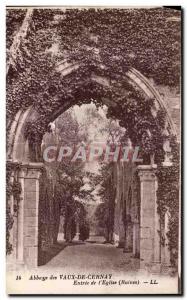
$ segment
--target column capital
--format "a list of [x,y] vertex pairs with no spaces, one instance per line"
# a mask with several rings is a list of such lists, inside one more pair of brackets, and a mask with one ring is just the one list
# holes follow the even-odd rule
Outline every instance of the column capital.
[[153,164],[155,165],[139,165],[137,169],[138,169],[138,174],[140,178],[140,181],[155,181],[156,179],[155,170],[157,169],[157,165]]
[[44,170],[44,164],[42,163],[22,163],[20,167],[21,167],[19,178],[24,178],[39,179],[41,175]]

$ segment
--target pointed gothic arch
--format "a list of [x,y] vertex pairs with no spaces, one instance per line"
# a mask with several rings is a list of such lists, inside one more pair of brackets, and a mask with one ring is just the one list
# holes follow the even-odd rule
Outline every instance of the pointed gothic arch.
[[[29,141],[25,136],[25,127],[30,122],[37,122],[41,117],[34,107],[30,106],[25,110],[19,110],[11,124],[8,139],[8,159],[13,163],[20,163],[22,171],[22,174],[20,178],[25,178],[22,182],[22,188],[24,196],[24,202],[18,216],[18,228],[22,228],[18,233],[20,241],[22,241],[16,251],[16,257],[18,257],[28,265],[36,266],[38,261],[38,218],[39,196],[39,179],[43,171],[43,163],[32,158],[31,154]],[[151,262],[155,261],[159,255],[154,251],[158,252],[160,247],[157,236],[156,217],[156,206],[155,202],[156,188],[156,177],[154,171],[154,166],[140,166],[141,196],[142,200],[141,205],[141,213],[140,256],[143,262]],[[175,135],[175,127],[163,100],[155,89],[151,82],[135,69],[130,69],[124,76],[128,82],[138,89],[148,97],[155,99],[156,106],[155,111],[160,107],[166,112],[166,120],[170,133]],[[48,123],[52,121],[63,112],[76,103],[75,102],[69,103],[61,103],[52,113],[50,117],[47,121]],[[108,80],[107,76],[97,76],[93,72],[89,80],[89,81],[101,86],[105,85],[110,86],[110,80]],[[79,68],[79,64],[67,65],[67,62],[63,68],[61,64],[61,73],[62,79]],[[151,209],[153,221],[150,221],[148,214],[142,213],[142,211],[148,209],[146,208],[147,190],[148,186],[151,187]],[[150,229],[148,241],[148,250],[144,247],[147,242],[144,237],[147,226],[149,223],[149,227],[153,226],[154,230]],[[25,235],[22,224],[26,222],[26,232],[30,230],[31,235]],[[114,104],[109,99],[105,99],[107,105],[109,106]],[[26,217],[32,207],[32,216]],[[27,217],[26,221],[22,222]]]

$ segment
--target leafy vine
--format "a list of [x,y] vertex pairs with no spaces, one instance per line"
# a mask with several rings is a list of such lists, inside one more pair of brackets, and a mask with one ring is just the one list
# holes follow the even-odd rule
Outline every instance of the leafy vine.
[[[17,217],[19,208],[19,203],[21,200],[20,196],[21,192],[21,185],[18,181],[17,179],[17,175],[19,171],[19,164],[11,163],[13,162],[9,162],[7,163],[6,174],[6,201],[7,199],[6,206],[6,254],[10,254],[13,250],[12,245],[10,239],[10,232],[13,226],[14,221],[14,217]],[[11,203],[10,199],[12,195],[14,199],[14,206],[12,210],[11,208]],[[12,183],[11,181],[11,175],[12,177],[14,173],[14,179]]]
[[[92,101],[101,106],[107,98],[113,103],[108,110],[108,118],[118,118],[121,126],[125,127],[133,145],[139,144],[145,164],[149,164],[152,155],[158,166],[157,174],[158,178],[158,197],[159,211],[163,219],[163,212],[168,210],[170,214],[168,237],[170,242],[169,246],[172,253],[172,263],[176,262],[177,252],[178,219],[179,203],[178,205],[179,162],[178,143],[170,136],[173,166],[169,167],[163,167],[164,154],[163,145],[166,138],[164,133],[166,116],[163,110],[159,109],[155,116],[152,112],[156,100],[147,97],[133,87],[123,76],[132,66],[149,78],[153,78],[156,83],[171,86],[179,85],[180,67],[180,12],[165,8],[139,9],[68,9],[64,11],[56,9],[52,10],[46,9],[34,9],[32,25],[29,29],[26,39],[22,41],[20,53],[16,61],[16,66],[12,68],[7,79],[7,119],[12,120],[20,108],[25,109],[32,105],[39,114],[38,120],[32,123],[28,123],[25,130],[25,134],[33,148],[33,159],[39,159],[39,147],[42,137],[59,106],[67,110],[67,105],[82,104]],[[7,46],[9,50],[14,32],[11,27],[19,29],[19,25],[23,19],[25,10],[21,11],[10,10],[7,16]],[[62,78],[61,72],[55,67],[65,61],[79,64],[79,69]],[[93,73],[99,76],[104,76],[110,79],[110,86],[104,86],[90,80]],[[13,226],[9,206],[7,206],[8,230]],[[52,51],[54,44],[58,50]],[[12,191],[8,190],[8,198]],[[20,192],[19,187],[16,193]],[[12,249],[9,245],[7,249]]]
[[179,236],[178,238],[179,230],[179,178],[180,166],[179,145],[176,140],[176,137],[172,136],[170,138],[170,144],[172,156],[172,166],[167,167],[159,163],[157,170],[158,186],[157,194],[158,210],[161,218],[161,222],[164,223],[165,212],[169,213],[169,219],[168,230],[166,234],[168,239],[168,245],[170,252],[170,257],[171,265],[177,268],[178,250],[178,244]]

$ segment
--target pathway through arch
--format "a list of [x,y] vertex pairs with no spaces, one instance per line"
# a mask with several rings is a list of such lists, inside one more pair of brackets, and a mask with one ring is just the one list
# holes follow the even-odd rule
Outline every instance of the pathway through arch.
[[118,248],[114,245],[110,244],[104,244],[104,238],[100,237],[95,237],[91,236],[89,240],[85,242],[74,241],[70,244],[66,245],[65,246],[63,242],[55,247],[63,249],[45,265],[38,268],[41,270],[53,269],[55,270],[59,269],[63,270],[63,273],[68,273],[77,272],[81,274],[90,272],[103,273],[123,273],[135,272],[139,270],[139,259],[133,258],[131,253],[124,253],[122,248]]

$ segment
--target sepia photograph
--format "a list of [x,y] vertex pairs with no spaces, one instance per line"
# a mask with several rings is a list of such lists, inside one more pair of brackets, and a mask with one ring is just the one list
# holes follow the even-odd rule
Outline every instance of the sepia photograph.
[[10,295],[56,294],[67,295],[182,295],[182,252],[181,231],[182,227],[181,172],[181,105],[182,16],[183,12],[180,6],[109,7],[41,6],[6,6],[6,292]]

